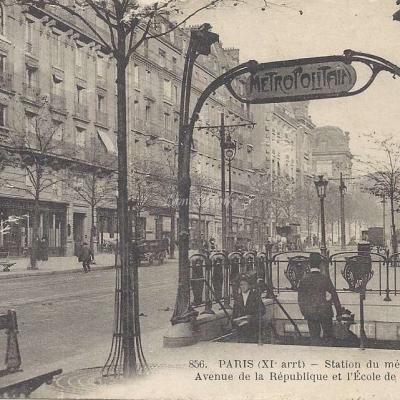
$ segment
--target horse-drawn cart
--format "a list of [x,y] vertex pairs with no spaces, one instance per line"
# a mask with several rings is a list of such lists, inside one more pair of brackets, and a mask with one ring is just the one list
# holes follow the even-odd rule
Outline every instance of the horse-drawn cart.
[[168,241],[164,239],[159,240],[141,240],[139,243],[139,248],[140,260],[148,263],[148,265],[152,265],[155,261],[159,265],[163,264],[164,260],[167,256],[168,252]]

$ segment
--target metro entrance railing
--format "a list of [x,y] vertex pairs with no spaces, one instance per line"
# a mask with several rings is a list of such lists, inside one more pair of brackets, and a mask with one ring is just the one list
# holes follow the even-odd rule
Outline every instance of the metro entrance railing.
[[[241,273],[254,272],[262,285],[263,297],[277,296],[285,292],[296,292],[300,279],[310,270],[308,261],[310,252],[292,251],[273,254],[262,252],[249,252],[242,253],[238,252],[228,253],[216,252],[209,255],[201,254],[195,254],[190,257],[191,299],[191,306],[197,310],[203,308],[202,313],[214,313],[214,306],[220,302],[227,308],[232,307],[232,299],[238,288],[237,279]],[[373,274],[366,288],[366,293],[374,293],[383,297],[383,301],[390,301],[392,296],[400,295],[400,253],[392,254],[370,252],[369,256]],[[349,292],[348,283],[344,275],[346,265],[352,257],[360,254],[356,251],[336,253],[322,259],[321,271],[330,276],[333,284],[338,292]]]

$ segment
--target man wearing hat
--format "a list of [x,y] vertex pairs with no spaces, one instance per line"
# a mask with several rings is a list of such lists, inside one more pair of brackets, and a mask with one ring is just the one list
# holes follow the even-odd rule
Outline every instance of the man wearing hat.
[[332,301],[336,310],[337,317],[339,320],[342,312],[341,305],[336,291],[329,277],[321,273],[320,268],[322,259],[319,253],[310,253],[309,263],[310,265],[310,272],[300,281],[298,291],[298,301],[301,312],[307,321],[311,340],[314,343],[319,343],[321,330],[322,329],[324,339],[330,340],[333,339],[333,319]]
[[238,328],[239,338],[239,342],[250,343],[257,342],[257,336],[260,319],[265,313],[265,308],[262,302],[261,297],[257,291],[252,286],[252,280],[250,274],[243,274],[239,276],[239,293],[237,293],[234,299],[233,313],[232,314],[233,323]]
[[355,324],[354,319],[354,314],[352,314],[350,310],[342,308],[342,313],[340,321],[336,321],[333,326],[333,334],[338,344],[345,347],[357,347],[360,345],[360,341],[358,337],[350,329],[351,325]]

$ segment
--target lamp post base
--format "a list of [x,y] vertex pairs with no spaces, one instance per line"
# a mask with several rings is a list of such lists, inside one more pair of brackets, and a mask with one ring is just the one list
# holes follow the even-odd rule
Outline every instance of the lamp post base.
[[180,323],[170,326],[167,331],[164,335],[163,340],[163,346],[167,348],[181,347],[188,346],[195,344],[200,340],[194,329],[193,322],[183,322],[185,323]]

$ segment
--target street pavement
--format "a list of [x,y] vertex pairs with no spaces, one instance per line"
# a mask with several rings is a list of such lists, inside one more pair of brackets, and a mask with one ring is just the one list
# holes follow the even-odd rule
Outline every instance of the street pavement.
[[[89,355],[92,351],[98,355],[96,363],[105,361],[111,344],[114,316],[115,269],[108,270],[95,270],[89,273],[53,274],[38,276],[28,276],[0,280],[0,311],[5,312],[9,309],[16,309],[19,328],[19,339],[23,370],[39,368],[49,370],[62,367],[66,371],[76,368],[93,366]],[[169,259],[165,264],[158,266],[143,267],[139,269],[140,292],[140,312],[144,314],[141,318],[141,327],[145,342],[146,334],[162,326],[166,327],[171,316],[175,299],[177,280],[177,262]],[[6,335],[0,344],[0,354],[5,351]],[[162,335],[158,338],[162,342]]]
[[[82,263],[78,262],[77,256],[69,256],[67,257],[49,257],[48,261],[43,262],[39,260],[37,264],[38,269],[34,270],[29,270],[26,268],[30,265],[29,258],[10,258],[9,261],[15,264],[11,267],[9,272],[6,272],[0,267],[0,279],[6,279],[19,277],[54,274],[62,274],[74,272],[82,272]],[[95,259],[96,263],[92,265],[92,269],[97,270],[112,268],[115,264],[115,255],[107,253],[96,254]]]

